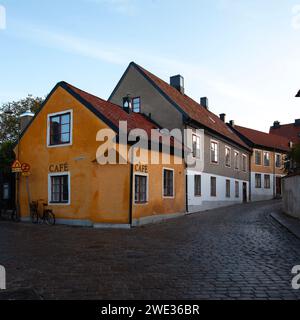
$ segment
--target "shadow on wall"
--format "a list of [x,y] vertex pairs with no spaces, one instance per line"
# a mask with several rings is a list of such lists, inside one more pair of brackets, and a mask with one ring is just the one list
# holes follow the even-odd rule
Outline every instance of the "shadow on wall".
[[283,180],[283,209],[285,213],[296,218],[300,219],[300,174],[296,175],[294,175],[285,177]]

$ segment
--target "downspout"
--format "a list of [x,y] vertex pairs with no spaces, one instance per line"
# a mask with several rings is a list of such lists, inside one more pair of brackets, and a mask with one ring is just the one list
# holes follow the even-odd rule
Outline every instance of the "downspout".
[[253,150],[252,153],[249,153],[249,165],[248,163],[249,169],[249,202],[253,201],[252,200],[252,174],[251,167],[253,154]]
[[133,174],[134,170],[133,161],[133,150],[131,150],[130,165],[130,183],[129,200],[129,224],[130,228],[132,227],[133,217]]
[[276,162],[276,157],[275,148],[272,150],[274,150],[273,155],[273,195],[274,199],[275,199],[277,195],[276,194],[276,165],[275,160]]

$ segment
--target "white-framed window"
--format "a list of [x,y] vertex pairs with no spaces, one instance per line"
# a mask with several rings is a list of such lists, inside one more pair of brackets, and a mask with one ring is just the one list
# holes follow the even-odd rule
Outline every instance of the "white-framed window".
[[235,181],[235,197],[238,198],[239,198],[240,194],[239,185],[240,187],[239,181]]
[[216,197],[217,195],[217,178],[215,177],[211,177],[210,181],[211,180],[210,188],[211,186],[210,190],[211,188],[211,197]]
[[225,149],[225,166],[227,167],[231,167],[231,148],[226,146]]
[[276,154],[275,156],[275,160],[276,168],[281,168],[282,166],[282,158],[281,154]]
[[219,160],[219,143],[217,141],[211,140],[210,151],[211,159],[211,163],[218,164]]
[[166,198],[174,198],[175,196],[175,184],[174,169],[164,168],[163,169],[163,197]]
[[244,154],[242,156],[242,171],[245,172],[247,171],[247,156],[248,155]]
[[258,150],[256,150],[254,151],[255,157],[255,164],[258,165],[262,165],[262,151]]
[[138,113],[142,112],[141,111],[141,99],[140,97],[136,97],[132,99],[132,104],[133,112]]
[[262,181],[261,174],[255,174],[255,188],[260,189],[262,186]]
[[135,173],[134,176],[134,198],[135,204],[144,204],[148,203],[149,195],[148,187],[149,183],[149,179],[148,174],[140,173]]
[[239,152],[235,150],[234,153],[234,168],[235,170],[239,170]]
[[2,197],[3,195],[3,200],[9,200],[10,196],[10,192],[9,183],[4,183],[3,186],[3,192]]
[[60,173],[52,173],[48,175],[48,204],[51,205],[70,205],[71,201],[71,195],[70,188],[71,190],[70,179],[70,172],[64,172]]
[[200,137],[194,134],[193,133],[192,139],[192,143],[193,157],[196,158],[200,158]]
[[202,195],[201,180],[201,175],[194,175],[194,193],[195,197],[200,197]]
[[226,179],[226,198],[230,198],[231,196],[231,181],[228,179]]
[[264,166],[269,167],[270,165],[270,153],[266,151],[264,153]]
[[64,111],[50,114],[48,114],[47,119],[47,146],[52,148],[55,147],[61,147],[68,146],[72,145],[73,133],[73,110],[68,110]]
[[264,187],[265,189],[269,189],[271,188],[271,184],[270,175],[264,175]]

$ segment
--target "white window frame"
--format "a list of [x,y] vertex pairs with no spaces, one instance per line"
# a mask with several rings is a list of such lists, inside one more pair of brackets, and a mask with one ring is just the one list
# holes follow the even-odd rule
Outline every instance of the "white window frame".
[[[236,171],[240,171],[240,159],[239,155],[240,157],[240,152],[238,150],[234,150],[233,158],[234,162],[233,160],[234,170]],[[237,162],[238,168],[235,167],[235,153],[237,153]]]
[[[247,171],[248,160],[248,156],[247,155],[243,153],[242,156],[242,170],[243,172],[247,172],[248,170]],[[243,161],[244,157],[246,159],[245,162],[245,169],[243,169]]]
[[[194,197],[197,198],[203,197],[202,196],[202,175],[197,173],[196,172],[193,176],[194,180],[193,178],[194,188]],[[196,176],[200,176],[200,195],[196,195],[195,193],[196,189],[196,183],[195,185]]]
[[[201,137],[199,136],[195,133],[193,133],[192,136],[192,154],[194,159],[200,159],[201,157]],[[196,138],[196,155],[194,155],[194,149],[193,151],[194,143],[194,137]],[[198,149],[198,144],[197,144],[199,141],[199,147]],[[197,154],[198,151],[199,154]]]
[[[215,165],[219,165],[220,150],[219,141],[212,139],[210,141],[209,152],[210,150],[210,160],[211,164]],[[217,145],[217,162],[212,161],[212,143],[218,144]]]
[[[70,110],[65,110],[60,112],[48,114],[47,117],[47,148],[52,148],[67,147],[72,145],[73,143],[73,109],[68,109]],[[50,142],[50,118],[57,116],[58,116],[69,113],[70,113],[70,142],[66,144],[51,145]]]
[[[271,153],[268,151],[263,151],[263,166],[267,168],[271,166]],[[265,154],[269,154],[269,165],[265,165]]]
[[[172,168],[163,167],[162,172],[162,195],[163,199],[174,199],[175,197],[175,170]],[[164,173],[166,170],[169,171],[173,171],[173,196],[165,196],[164,193]]]
[[[134,172],[133,187],[133,199],[134,205],[139,206],[144,206],[149,204],[149,174],[147,173],[138,172]],[[138,202],[136,202],[135,195],[135,177],[137,176],[143,176],[147,178],[146,183],[146,202],[142,203]]]
[[[231,168],[232,164],[232,151],[231,147],[230,147],[226,145],[225,146],[225,167],[230,168]],[[227,148],[230,152],[230,163],[228,166],[226,163],[226,152]]]
[[[257,166],[263,166],[263,151],[258,149],[254,149],[254,164]],[[261,164],[257,164],[256,162],[256,158],[255,153],[258,152],[259,152],[261,156]]]
[[238,199],[240,198],[240,183],[237,179],[235,182],[235,198]]
[[[71,202],[71,176],[70,172],[59,172],[57,173],[49,173],[48,176],[48,205],[51,206],[70,206]],[[66,176],[67,174],[68,178],[68,202],[64,203],[54,203],[50,201],[52,200],[51,179],[53,177],[62,176]]]
[[[271,174],[264,174],[264,178],[263,189],[268,190],[272,189],[271,188]],[[269,177],[269,187],[266,187],[266,181],[267,181],[266,177]]]
[[[254,178],[255,189],[263,189],[262,180],[262,175],[264,174],[259,173],[255,173]],[[256,180],[256,176],[260,176],[260,187],[257,187]]]
[[[281,169],[283,165],[283,159],[282,154],[278,153],[275,153],[275,166],[277,169]],[[278,168],[277,166],[276,157],[279,156],[280,158],[280,164],[281,164]]]

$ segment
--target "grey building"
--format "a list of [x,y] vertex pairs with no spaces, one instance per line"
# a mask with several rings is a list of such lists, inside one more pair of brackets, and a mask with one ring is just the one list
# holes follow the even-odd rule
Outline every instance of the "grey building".
[[132,102],[132,112],[139,112],[150,118],[162,127],[170,130],[178,128],[183,132],[185,143],[191,151],[186,160],[194,160],[194,165],[188,165],[186,170],[187,180],[187,208],[189,212],[194,212],[249,201],[249,182],[250,176],[249,169],[250,149],[226,123],[225,114],[218,116],[210,111],[207,98],[202,98],[198,103],[185,94],[184,78],[179,75],[171,77],[169,84],[132,61],[109,98],[114,103],[122,106],[125,97],[129,96]]

